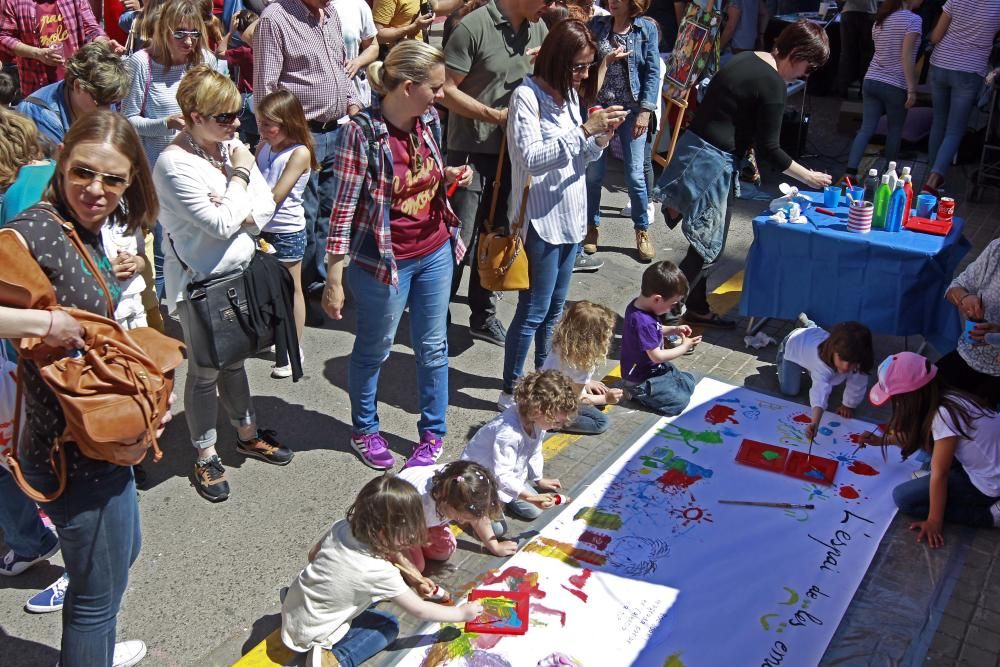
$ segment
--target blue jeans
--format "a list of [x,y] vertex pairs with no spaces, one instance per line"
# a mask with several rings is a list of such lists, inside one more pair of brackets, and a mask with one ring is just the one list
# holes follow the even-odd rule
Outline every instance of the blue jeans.
[[388,358],[404,308],[409,307],[411,341],[417,366],[418,395],[421,414],[418,424],[418,437],[427,430],[442,437],[446,431],[445,417],[448,400],[448,362],[447,319],[450,287],[454,265],[451,242],[447,242],[435,251],[423,257],[397,261],[398,287],[381,283],[370,273],[353,263],[348,268],[348,282],[357,307],[357,332],[350,361],[348,384],[351,406],[353,429],[358,434],[378,433],[380,425],[377,410],[377,389],[381,366]]
[[3,532],[3,540],[12,551],[21,556],[31,557],[47,553],[53,548],[57,538],[46,528],[38,514],[35,503],[25,496],[7,470],[0,470],[0,528]]
[[324,132],[312,132],[316,159],[320,165],[320,170],[311,172],[303,197],[303,205],[305,213],[307,237],[302,269],[302,283],[307,291],[314,286],[322,286],[326,279],[326,246],[333,203],[333,187],[335,178],[334,149],[340,131],[339,127]]
[[933,119],[929,139],[929,161],[932,166],[931,172],[945,176],[956,154],[967,127],[970,114],[978,98],[984,78],[975,73],[944,69],[931,65],[930,70],[930,77],[933,107]]
[[905,105],[907,95],[906,90],[883,82],[865,79],[863,83],[863,119],[861,128],[853,143],[847,163],[847,167],[854,169],[858,167],[865,148],[873,135],[883,114],[887,119],[887,132],[883,156],[885,161],[894,161],[899,150],[905,120],[907,111]]
[[529,347],[534,339],[535,368],[540,368],[548,354],[552,332],[561,315],[572,277],[572,271],[579,244],[575,243],[553,245],[546,242],[539,236],[529,220],[525,245],[529,268],[529,289],[519,292],[517,308],[509,327],[506,339],[503,372],[503,392],[512,393],[515,382],[521,375]]
[[661,365],[658,371],[653,375],[641,382],[626,384],[632,399],[649,409],[666,416],[675,416],[681,413],[688,405],[696,383],[694,377],[689,373],[681,371],[668,362]]
[[388,647],[398,637],[399,625],[397,618],[392,614],[370,607],[353,619],[347,632],[330,650],[337,659],[342,667],[356,667]]
[[578,408],[577,414],[564,426],[556,430],[566,433],[589,435],[604,433],[608,429],[610,420],[608,416],[600,409],[592,405],[582,404]]
[[[622,146],[624,171],[630,199],[634,230],[648,230],[649,222],[647,207],[649,196],[646,179],[645,158],[648,133],[643,133],[637,138],[632,138],[632,129],[635,123],[637,112],[632,110],[616,131]],[[586,172],[588,224],[596,227],[600,225],[600,204],[603,184],[605,177],[608,151],[604,151],[601,157],[588,165]]]
[[[64,493],[54,501],[41,505],[57,527],[66,571],[70,579],[62,614],[61,667],[89,667],[112,664],[116,633],[117,615],[128,581],[128,570],[140,552],[141,536],[137,496],[131,467],[106,464],[99,477],[79,478],[71,474]],[[25,474],[30,484],[46,493],[55,489],[55,480],[51,474]]]
[[505,504],[504,509],[507,515],[526,521],[531,521],[539,517],[543,510],[537,506],[525,500],[516,498]]
[[[986,528],[995,527],[990,506],[1000,499],[986,496],[973,485],[961,464],[955,460],[949,473],[947,483],[947,500],[944,515],[945,522]],[[930,507],[930,475],[905,482],[895,487],[893,491],[893,500],[901,512],[922,520],[927,518]]]

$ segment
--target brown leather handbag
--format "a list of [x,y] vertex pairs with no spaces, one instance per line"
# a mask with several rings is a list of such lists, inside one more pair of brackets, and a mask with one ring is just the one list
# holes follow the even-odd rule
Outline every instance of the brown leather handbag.
[[531,179],[529,175],[524,187],[517,218],[509,233],[497,232],[494,219],[500,191],[501,177],[506,150],[506,137],[504,136],[501,145],[496,176],[494,181],[491,206],[485,229],[480,234],[478,241],[477,261],[481,287],[490,291],[516,291],[528,289],[529,285],[528,261],[521,235],[526,210],[527,198]]
[[86,457],[121,465],[132,465],[142,461],[151,447],[154,452],[154,462],[163,457],[155,434],[168,409],[174,382],[174,370],[183,360],[183,344],[151,328],[139,328],[126,332],[113,318],[110,294],[102,275],[71,224],[61,220],[52,209],[52,214],[104,291],[109,309],[108,318],[84,310],[57,307],[54,291],[41,268],[21,241],[12,230],[0,230],[0,251],[5,259],[0,271],[0,298],[12,298],[1,305],[62,310],[81,323],[85,347],[68,355],[65,349],[51,347],[38,338],[22,338],[18,345],[19,356],[34,361],[38,366],[42,377],[57,397],[66,419],[66,431],[52,443],[49,457],[58,482],[56,492],[47,495],[31,487],[23,475],[16,458],[16,440],[20,433],[21,379],[20,365],[14,428],[15,447],[6,461],[18,485],[31,498],[39,502],[51,502],[64,491],[67,477],[64,443],[74,442]]

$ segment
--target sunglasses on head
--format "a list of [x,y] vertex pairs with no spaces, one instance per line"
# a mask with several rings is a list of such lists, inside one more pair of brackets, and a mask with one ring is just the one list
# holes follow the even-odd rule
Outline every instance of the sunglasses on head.
[[173,31],[172,36],[176,39],[182,41],[189,36],[193,41],[199,40],[201,36],[201,31],[193,30],[189,30],[179,29]]
[[129,178],[95,171],[85,167],[77,165],[70,168],[68,173],[70,182],[75,186],[84,187],[88,186],[95,181],[100,181],[106,190],[114,194],[121,194],[129,186]]
[[217,123],[221,125],[230,125],[241,115],[240,112],[227,112],[207,116],[213,119]]

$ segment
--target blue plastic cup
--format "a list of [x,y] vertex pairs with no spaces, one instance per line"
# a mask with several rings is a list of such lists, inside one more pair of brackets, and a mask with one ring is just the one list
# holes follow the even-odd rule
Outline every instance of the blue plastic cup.
[[973,330],[979,322],[969,319],[965,320],[965,333],[966,339],[970,342],[974,344],[979,344],[979,342],[974,340],[971,335]]
[[830,209],[838,207],[840,203],[841,191],[841,187],[832,185],[825,187],[823,192],[824,196],[824,206]]
[[926,193],[922,193],[917,196],[916,209],[916,217],[930,218],[935,208],[937,202],[937,198],[934,195]]
[[864,200],[865,191],[863,186],[853,186],[848,189],[852,198],[857,201]]

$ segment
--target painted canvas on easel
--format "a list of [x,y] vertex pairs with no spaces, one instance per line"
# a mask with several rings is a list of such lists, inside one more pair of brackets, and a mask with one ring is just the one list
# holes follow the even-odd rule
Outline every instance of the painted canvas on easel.
[[[587,666],[689,667],[760,664],[811,665],[818,664],[896,511],[891,496],[892,487],[909,479],[917,464],[900,461],[896,451],[884,462],[878,448],[857,449],[859,435],[874,425],[830,415],[817,434],[810,455],[804,428],[811,420],[804,406],[707,379],[699,381],[687,411],[674,418],[661,418],[500,569],[479,582],[478,588],[527,592],[531,615],[527,633],[521,636],[469,633],[424,640],[398,662],[405,667],[533,667],[557,651]],[[787,462],[803,460],[825,479],[798,479],[787,474]],[[794,508],[728,505],[720,499],[793,504]],[[832,461],[835,473],[825,472],[820,460]],[[772,468],[775,460],[787,461],[780,473]]]
[[688,5],[687,13],[680,27],[673,51],[666,62],[665,78],[667,83],[667,96],[673,99],[684,99],[692,86],[712,69],[717,68],[719,61],[718,39],[723,21],[722,14],[714,9],[712,0],[703,7],[697,2],[693,2]]

